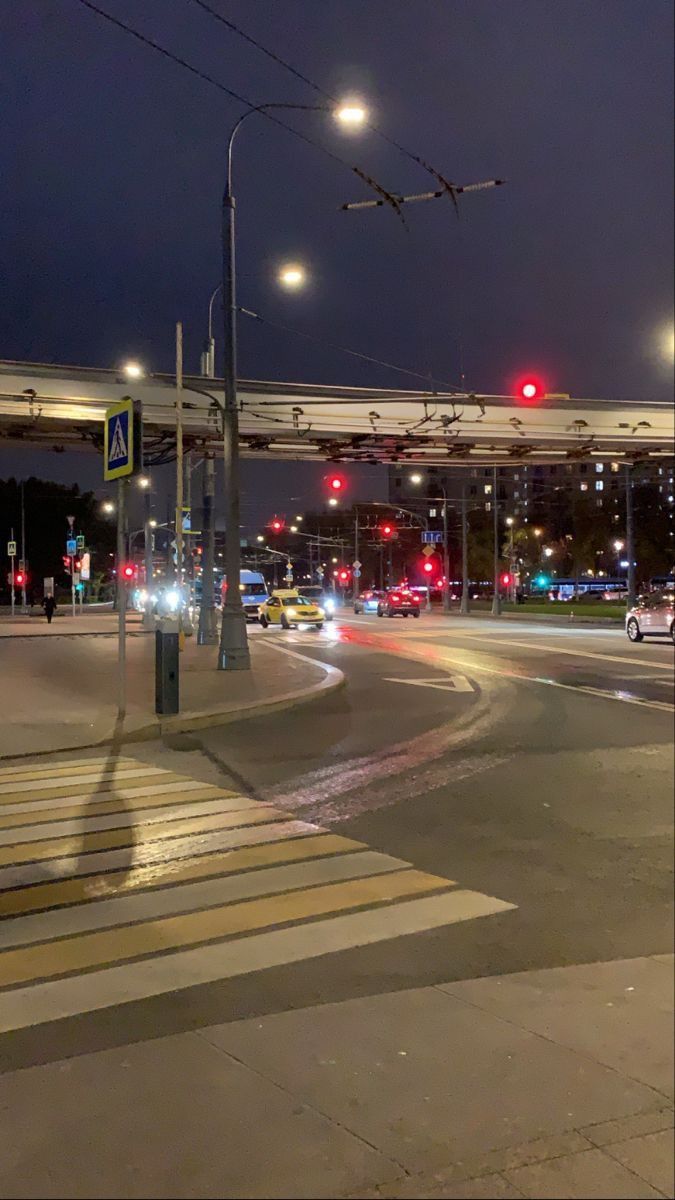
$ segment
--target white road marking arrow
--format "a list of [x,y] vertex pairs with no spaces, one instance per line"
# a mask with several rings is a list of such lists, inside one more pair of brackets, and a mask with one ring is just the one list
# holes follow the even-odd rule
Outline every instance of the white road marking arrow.
[[401,683],[417,686],[424,686],[439,689],[437,690],[460,692],[473,692],[474,688],[470,681],[463,675],[448,676],[446,679],[432,678],[419,678],[415,679],[405,678],[385,678],[385,681]]

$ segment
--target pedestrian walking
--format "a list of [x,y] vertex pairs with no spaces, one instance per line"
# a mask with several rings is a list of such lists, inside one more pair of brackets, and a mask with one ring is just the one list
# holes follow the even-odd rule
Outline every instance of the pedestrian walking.
[[54,596],[49,595],[44,598],[43,605],[48,624],[51,624],[56,604]]

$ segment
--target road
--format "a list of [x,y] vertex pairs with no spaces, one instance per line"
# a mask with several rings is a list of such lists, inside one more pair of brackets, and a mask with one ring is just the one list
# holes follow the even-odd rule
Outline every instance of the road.
[[[664,642],[631,646],[619,630],[425,616],[417,622],[342,616],[319,632],[252,629],[250,635],[343,670],[348,685],[298,708],[165,739],[2,763],[0,784],[0,1105],[6,1117],[0,1137],[0,1196],[363,1196],[396,1180],[390,1195],[671,1195],[669,952],[672,947],[673,646]],[[443,1192],[427,1174],[440,1167],[466,1178],[485,1174],[498,1173]],[[52,655],[72,653],[71,638],[49,642]],[[105,638],[92,640],[91,661],[98,663]],[[225,673],[216,677],[225,697],[235,684]],[[76,643],[86,670],[86,637]]]
[[[278,638],[302,655],[336,665],[346,672],[348,687],[305,708],[125,749],[117,782],[86,787],[87,771],[115,770],[115,755],[82,754],[74,770],[25,765],[3,774],[0,785],[7,801],[26,801],[11,813],[24,841],[17,868],[13,825],[4,830],[0,887],[13,915],[11,944],[24,945],[14,988],[1,997],[0,1025],[8,1033],[19,1028],[8,1052],[15,1065],[55,1055],[82,1036],[97,1046],[133,1034],[151,1018],[155,1030],[170,1030],[226,1018],[432,983],[538,968],[667,952],[671,946],[671,846],[673,650],[668,643],[629,644],[617,630],[556,628],[482,620],[383,621],[365,616],[338,619],[321,632],[251,630],[253,637]],[[163,983],[145,979],[134,965],[120,967],[119,983],[129,977],[129,1000],[113,1030],[100,1014],[118,999],[117,983],[82,991],[54,983],[51,991],[33,980],[62,974],[58,963],[43,963],[34,945],[44,938],[164,916],[192,905],[191,894],[162,884],[194,884],[195,872],[176,873],[176,859],[243,844],[264,845],[272,843],[251,865],[298,862],[270,880],[270,892],[307,885],[299,910],[265,902],[250,928],[267,929],[300,920],[304,938],[322,916],[325,946],[286,935],[287,953],[258,932],[244,963],[225,983],[208,946],[198,984],[182,991],[192,977],[180,961]],[[180,849],[169,823],[158,823],[137,788],[157,783],[178,793],[170,817],[192,818]],[[86,897],[80,876],[114,896],[125,879],[123,906],[79,923],[63,905]],[[169,949],[202,944],[233,932],[198,915]],[[128,950],[111,942],[74,961],[75,973],[127,959]],[[220,881],[195,894],[205,907],[254,894]],[[76,806],[58,813],[74,772],[88,796],[85,824]],[[54,1044],[30,1035],[59,1011],[75,1019],[59,1025]],[[223,827],[263,824],[267,834],[223,841]],[[298,847],[309,823],[320,827],[316,851]],[[141,888],[160,884],[160,901],[149,906]],[[368,921],[335,916],[367,905]],[[48,914],[27,915],[51,890]],[[71,842],[53,841],[65,833],[82,839],[76,860]],[[139,945],[139,956],[155,954],[153,936]],[[335,846],[341,858],[311,862]],[[248,821],[232,814],[264,805]],[[77,883],[57,882],[72,870]],[[46,1000],[29,1006],[42,987]]]

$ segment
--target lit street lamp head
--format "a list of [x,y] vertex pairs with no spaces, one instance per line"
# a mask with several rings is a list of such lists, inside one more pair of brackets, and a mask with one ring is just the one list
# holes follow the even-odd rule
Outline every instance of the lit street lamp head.
[[306,280],[306,273],[302,266],[294,264],[288,264],[281,268],[278,275],[279,283],[288,290],[297,290],[305,284]]
[[418,485],[422,483],[422,475],[417,472],[410,475],[409,479],[410,483],[415,484],[413,485]]
[[122,370],[124,375],[129,379],[133,379],[137,380],[143,378],[145,374],[145,372],[141,364],[134,360],[128,360],[123,365]]
[[145,476],[139,476],[138,481],[137,479],[138,485],[141,489],[147,489],[150,485],[150,481],[149,477]]
[[347,129],[359,129],[364,123],[367,116],[367,111],[358,101],[350,100],[340,105],[335,111],[335,117],[339,124]]
[[115,507],[112,501],[104,501],[102,505],[102,511],[107,514],[111,514],[115,511]]

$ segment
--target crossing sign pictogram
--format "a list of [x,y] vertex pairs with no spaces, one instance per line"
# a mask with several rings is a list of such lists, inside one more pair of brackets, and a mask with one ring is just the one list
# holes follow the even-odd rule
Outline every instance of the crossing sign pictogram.
[[105,411],[104,446],[104,480],[112,480],[133,474],[141,465],[140,409],[131,398],[127,398]]

